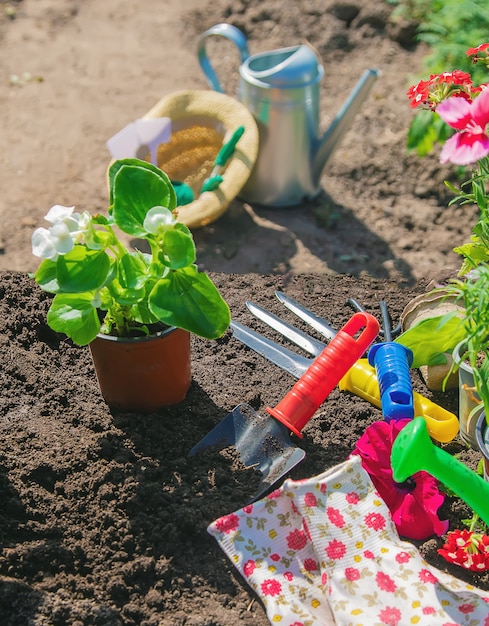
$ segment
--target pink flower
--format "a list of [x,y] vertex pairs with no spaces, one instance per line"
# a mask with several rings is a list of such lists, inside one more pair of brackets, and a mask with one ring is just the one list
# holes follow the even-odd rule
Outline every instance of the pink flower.
[[317,571],[319,568],[318,564],[316,560],[312,558],[306,558],[304,561],[304,569],[307,571]]
[[390,458],[393,443],[399,432],[409,420],[378,421],[368,426],[358,441],[353,454],[358,454],[362,460],[362,466],[370,476],[373,483],[379,494],[388,507],[395,525],[400,535],[409,539],[420,540],[426,539],[434,534],[441,535],[447,531],[449,521],[442,521],[437,517],[437,512],[444,500],[444,496],[438,489],[438,481],[427,472],[421,471],[416,473],[404,483],[400,484],[393,480]]
[[463,604],[458,606],[458,610],[462,613],[464,614],[468,614],[474,611],[474,606],[470,604]]
[[239,526],[239,517],[234,514],[229,514],[218,519],[215,523],[216,527],[219,532],[223,532],[227,534],[236,530]]
[[378,572],[376,575],[376,582],[379,588],[384,591],[390,592],[394,592],[397,587],[395,583],[390,576],[382,572]]
[[397,626],[400,621],[402,616],[400,610],[394,607],[387,607],[379,613],[379,618],[382,624],[386,624],[388,626]]
[[294,529],[288,534],[286,538],[287,544],[289,548],[296,551],[302,549],[306,546],[307,542],[307,538],[304,531],[298,529]]
[[411,557],[409,553],[404,551],[399,553],[398,553],[395,558],[397,563],[401,564],[403,563],[407,563],[410,559]]
[[427,615],[431,615],[435,613],[436,612],[434,607],[424,607],[422,610],[423,614]]
[[358,503],[360,499],[359,495],[355,492],[351,492],[346,495],[346,501],[350,504],[358,504]]
[[293,580],[294,576],[292,572],[288,571],[285,571],[283,575],[285,579],[289,581],[289,582]]
[[271,579],[265,579],[261,585],[261,590],[264,596],[274,596],[280,594],[281,590],[281,585],[279,581]]
[[359,580],[361,576],[359,570],[355,568],[350,567],[345,569],[345,575],[346,579],[350,581],[354,581]]
[[317,499],[315,495],[311,492],[307,492],[304,497],[304,502],[305,506],[310,507],[316,507],[317,505]]
[[243,567],[243,571],[246,577],[252,575],[256,567],[256,564],[254,560],[249,560],[247,561],[246,561]]
[[345,524],[344,518],[339,510],[333,507],[328,507],[326,511],[328,518],[332,524],[339,528],[343,528]]
[[253,504],[251,504],[243,507],[243,509],[242,509],[244,513],[248,514],[248,515],[252,513],[253,509]]
[[371,528],[376,531],[383,530],[386,524],[385,518],[381,514],[375,513],[369,513],[365,516],[364,521],[367,527]]
[[324,586],[326,586],[328,582],[328,577],[327,573],[322,573],[321,580],[321,584]]
[[422,569],[419,573],[419,577],[422,582],[426,583],[430,583],[434,584],[438,582],[438,581],[437,577],[433,575],[430,571],[426,569]]
[[278,498],[281,496],[281,492],[280,489],[276,489],[266,496],[267,499],[273,499]]
[[336,560],[342,559],[346,552],[346,548],[345,544],[341,542],[336,539],[329,542],[327,547],[325,549],[326,553],[329,558]]
[[454,134],[444,144],[440,157],[442,164],[450,161],[457,165],[467,165],[475,162],[489,154],[489,138],[486,132],[486,127],[489,122],[489,90],[485,89],[471,103],[464,98],[453,96],[443,101],[436,107],[436,111],[443,121],[460,132]]
[[365,550],[364,553],[363,552],[365,558],[369,559],[373,559],[375,558],[375,554],[371,551],[369,550]]

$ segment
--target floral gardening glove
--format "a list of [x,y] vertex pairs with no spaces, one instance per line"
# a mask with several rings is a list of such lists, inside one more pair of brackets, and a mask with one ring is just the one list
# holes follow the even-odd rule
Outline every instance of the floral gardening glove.
[[[211,524],[208,531],[215,536],[223,549],[264,602],[270,622],[298,626],[328,624],[319,612],[327,607],[332,611],[335,624],[346,626],[403,626],[411,623],[429,626],[489,626],[489,595],[427,564],[413,545],[400,540],[386,505],[379,497],[358,456],[316,477],[303,481],[287,480],[281,488],[263,500]],[[311,614],[306,616],[306,606]]]
[[209,526],[208,530],[217,540],[224,551],[249,584],[262,600],[271,623],[283,626],[327,626],[335,624],[328,602],[326,586],[323,582],[316,555],[303,527],[302,520],[295,507],[293,497],[286,496],[281,490],[276,490],[267,497],[234,513],[222,517]]

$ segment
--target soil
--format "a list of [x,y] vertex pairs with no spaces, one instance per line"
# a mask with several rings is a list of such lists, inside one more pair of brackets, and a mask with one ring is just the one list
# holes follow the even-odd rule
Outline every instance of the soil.
[[[404,92],[419,73],[425,50],[413,41],[413,23],[392,20],[390,5],[375,1],[261,0],[137,2],[133,0],[0,0],[0,53],[2,142],[0,176],[1,253],[0,258],[0,426],[3,444],[0,453],[0,615],[4,625],[223,626],[268,624],[264,609],[205,530],[210,521],[247,503],[255,480],[229,451],[187,458],[188,451],[239,402],[247,402],[258,412],[276,404],[295,380],[235,340],[230,333],[215,342],[192,337],[192,384],[185,402],[149,415],[111,412],[100,395],[89,352],[51,331],[45,322],[49,299],[27,274],[38,266],[30,248],[30,235],[53,203],[94,211],[106,210],[106,139],[151,108],[162,96],[180,89],[207,89],[195,55],[196,37],[209,26],[224,20],[245,30],[253,52],[309,41],[318,49],[326,68],[322,94],[322,125],[326,127],[365,68],[376,67],[383,71],[352,127],[324,171],[322,195],[313,202],[290,209],[269,209],[235,200],[220,220],[195,232],[199,264],[212,275],[236,319],[274,337],[246,311],[247,298],[293,321],[272,294],[280,288],[339,328],[352,313],[344,302],[352,296],[378,317],[380,300],[385,300],[395,321],[409,299],[461,264],[451,248],[467,240],[476,214],[471,208],[447,207],[450,197],[442,181],[454,175],[433,156],[422,160],[405,152],[405,137],[411,114]],[[312,476],[344,460],[368,424],[382,417],[380,411],[359,398],[335,389],[304,431],[305,460],[292,471],[294,479]],[[446,563],[436,552],[444,538],[433,538],[417,544],[429,563],[489,591],[489,574],[473,574]],[[457,529],[471,514],[464,502],[449,494],[439,515]],[[414,388],[456,413],[457,392],[429,393],[417,372],[413,372]],[[231,51],[218,55],[217,66],[230,91],[235,89],[236,63]],[[456,440],[443,446],[474,470],[481,456]]]

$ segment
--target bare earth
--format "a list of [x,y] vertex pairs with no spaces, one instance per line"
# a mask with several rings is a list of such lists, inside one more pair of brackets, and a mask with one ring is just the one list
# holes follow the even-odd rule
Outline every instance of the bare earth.
[[[30,248],[30,235],[53,203],[103,212],[107,205],[105,174],[109,158],[104,142],[129,122],[145,113],[164,95],[183,89],[207,89],[194,52],[198,34],[219,21],[234,23],[247,33],[252,52],[309,41],[320,51],[326,70],[321,104],[324,129],[366,67],[378,67],[383,73],[348,134],[324,171],[322,197],[307,205],[283,210],[252,206],[237,200],[217,222],[195,232],[200,265],[211,272],[236,319],[266,332],[244,309],[248,298],[288,318],[273,294],[278,287],[341,328],[351,313],[344,303],[353,296],[378,316],[380,300],[386,300],[395,321],[408,301],[443,271],[460,265],[451,248],[468,238],[475,214],[470,209],[446,208],[450,198],[441,181],[452,174],[433,157],[422,161],[405,153],[405,136],[411,114],[405,92],[424,55],[403,29],[389,20],[390,8],[377,0],[342,2],[311,0],[219,0],[205,5],[199,0],[83,0],[0,0],[0,113],[2,124],[0,160],[0,364],[0,503],[0,623],[6,626],[263,626],[269,622],[259,599],[254,597],[206,531],[207,523],[246,504],[251,493],[248,472],[219,453],[188,460],[187,451],[239,402],[249,402],[258,412],[276,404],[295,380],[237,342],[229,333],[215,343],[193,337],[192,386],[184,403],[147,416],[110,412],[100,395],[88,349],[78,348],[46,327],[49,300],[26,274],[38,266]],[[336,388],[306,428],[300,444],[308,455],[291,476],[309,477],[345,460],[368,424],[382,418],[380,410]],[[427,561],[489,592],[489,576],[450,566],[436,553],[444,539],[437,537],[418,544]],[[471,513],[459,499],[449,494],[439,515],[457,529]],[[457,393],[431,394],[413,371],[414,388],[457,413]],[[220,54],[222,78],[235,90],[236,71],[232,50]],[[480,456],[455,441],[444,446],[474,469]],[[6,6],[16,19],[7,18]]]
[[[468,238],[473,219],[469,209],[446,208],[450,198],[442,182],[451,172],[438,164],[435,156],[422,160],[405,152],[406,129],[412,114],[405,93],[414,75],[418,79],[423,50],[403,41],[410,30],[388,22],[390,7],[379,1],[345,3],[312,1],[254,0],[214,1],[206,6],[196,0],[146,0],[144,7],[134,0],[23,0],[0,4],[15,9],[15,20],[0,17],[0,112],[1,120],[0,203],[1,269],[32,270],[38,266],[30,251],[30,236],[52,204],[76,205],[79,210],[104,211],[107,206],[105,175],[109,159],[105,141],[131,121],[147,112],[162,97],[180,89],[208,89],[196,57],[197,36],[208,27],[223,20],[236,25],[246,32],[252,53],[309,41],[319,50],[325,67],[321,105],[321,130],[325,130],[363,71],[371,66],[383,72],[348,134],[326,166],[322,180],[324,194],[318,201],[292,209],[269,209],[236,201],[218,222],[195,232],[201,266],[213,271],[270,273],[326,271],[383,277],[402,277],[410,281],[430,274],[434,267],[458,266],[452,248]],[[218,72],[230,95],[236,93],[238,58],[235,50],[223,40],[215,55]]]

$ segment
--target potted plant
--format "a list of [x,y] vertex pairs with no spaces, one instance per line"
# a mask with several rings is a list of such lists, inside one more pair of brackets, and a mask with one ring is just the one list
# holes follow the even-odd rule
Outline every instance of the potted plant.
[[[53,206],[46,216],[51,227],[36,229],[32,236],[33,254],[44,259],[33,276],[42,290],[54,294],[47,317],[48,324],[55,331],[66,334],[77,345],[90,347],[102,393],[110,406],[132,410],[150,411],[183,400],[190,384],[190,332],[210,340],[221,336],[230,324],[229,308],[206,273],[200,272],[196,264],[196,251],[191,231],[176,218],[176,195],[168,176],[154,165],[137,159],[124,159],[113,162],[108,171],[110,202],[107,215],[74,212],[74,207]],[[160,356],[153,367],[154,381],[141,368],[147,364],[154,343],[170,343],[170,361],[165,364]],[[127,249],[117,231],[146,242],[150,253]],[[129,351],[136,347],[142,354],[143,365],[134,365]],[[105,383],[104,375],[116,371],[116,381]],[[156,399],[150,396],[167,388],[167,393]],[[181,343],[185,356],[176,356]]]
[[[458,166],[476,165],[471,176],[459,189],[449,183],[445,183],[456,194],[451,203],[474,204],[479,208],[479,217],[473,228],[470,241],[454,249],[463,259],[458,278],[434,291],[442,293],[462,306],[462,315],[457,313],[425,319],[401,336],[400,341],[414,351],[416,366],[433,364],[443,359],[442,352],[453,352],[454,361],[459,368],[460,430],[461,437],[468,445],[477,446],[475,439],[476,410],[479,404],[489,406],[489,389],[487,379],[489,363],[481,363],[487,354],[489,303],[487,292],[489,285],[489,196],[486,190],[489,179],[489,139],[486,129],[489,123],[489,89],[487,85],[474,85],[469,72],[455,71],[431,75],[428,81],[422,80],[408,91],[412,108],[424,107],[432,110],[446,130],[441,134],[443,146],[440,156],[441,163],[450,162]],[[475,64],[489,67],[489,42],[466,51]],[[473,384],[465,380],[467,373],[473,376]],[[413,145],[413,132],[410,138]]]

